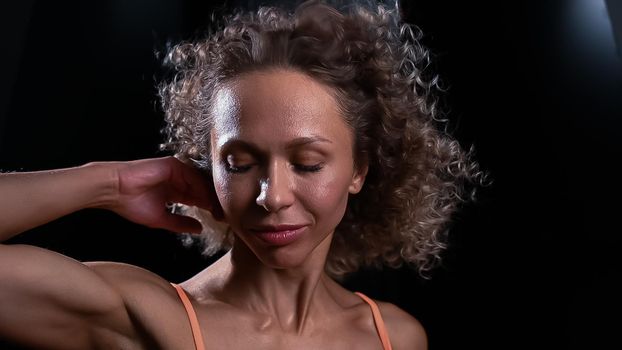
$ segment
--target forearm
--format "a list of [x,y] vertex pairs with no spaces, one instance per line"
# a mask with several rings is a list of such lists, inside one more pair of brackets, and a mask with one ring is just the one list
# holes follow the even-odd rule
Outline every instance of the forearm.
[[14,173],[0,174],[0,243],[22,232],[81,209],[101,206],[111,201],[115,193],[116,181],[114,168],[103,163],[91,163],[80,167],[36,172]]

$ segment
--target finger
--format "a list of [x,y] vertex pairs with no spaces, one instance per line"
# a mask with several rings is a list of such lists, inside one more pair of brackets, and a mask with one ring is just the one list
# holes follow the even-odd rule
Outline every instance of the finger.
[[214,192],[213,187],[213,183],[202,172],[195,168],[179,161],[175,159],[174,168],[169,183],[172,189],[180,194],[187,201],[199,201],[210,197],[210,192]]
[[[206,199],[202,198],[198,198],[194,195],[191,196],[187,194],[180,193],[170,188],[165,195],[165,200],[168,202],[182,204],[189,206],[196,206],[200,208],[212,211],[215,206],[213,200]],[[215,202],[218,203],[217,199]]]
[[198,234],[202,232],[202,226],[200,222],[190,217],[176,214],[167,213],[162,219],[163,220],[158,226],[164,229],[179,233],[191,233]]
[[171,193],[170,200],[180,203],[193,206],[197,206],[203,209],[209,210],[216,219],[220,220],[224,217],[223,212],[216,194],[212,178],[196,168],[180,163],[179,174],[175,176],[171,179]]
[[219,202],[215,191],[214,186],[212,179],[201,175],[201,179],[194,183],[194,185],[188,187],[189,191],[188,196],[194,201],[194,205],[198,206],[202,208],[210,210],[215,207],[219,206]]

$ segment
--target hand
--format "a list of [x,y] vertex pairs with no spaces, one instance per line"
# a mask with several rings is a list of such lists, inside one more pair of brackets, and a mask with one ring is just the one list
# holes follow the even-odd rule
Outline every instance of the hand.
[[129,220],[149,227],[166,229],[176,232],[184,232],[199,233],[203,230],[201,224],[195,219],[185,216],[173,214],[166,205],[172,203],[179,203],[199,207],[210,211],[216,220],[223,220],[223,214],[214,189],[213,183],[210,176],[203,173],[197,169],[185,164],[173,157],[158,158],[116,163],[116,193],[111,204],[103,206]]

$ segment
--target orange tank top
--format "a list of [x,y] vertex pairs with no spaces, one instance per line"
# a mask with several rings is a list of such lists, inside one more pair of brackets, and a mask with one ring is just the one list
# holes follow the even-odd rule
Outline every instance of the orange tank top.
[[[188,316],[190,323],[196,349],[199,350],[205,350],[205,347],[198,320],[196,313],[185,291],[178,284],[170,283],[176,290],[183,304]],[[373,300],[361,293],[356,292],[354,293],[358,296],[370,306],[372,313],[376,329],[378,333],[384,350],[392,350],[387,331],[379,309],[377,305]]]

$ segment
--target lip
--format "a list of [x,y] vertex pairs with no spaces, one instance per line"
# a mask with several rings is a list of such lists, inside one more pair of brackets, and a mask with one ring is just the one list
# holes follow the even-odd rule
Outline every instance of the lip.
[[303,234],[307,226],[308,225],[299,225],[283,224],[281,225],[270,225],[254,227],[250,231],[254,234],[261,240],[271,246],[283,246],[294,242]]

